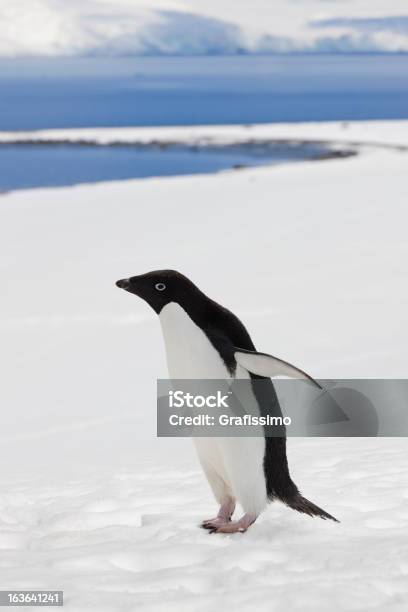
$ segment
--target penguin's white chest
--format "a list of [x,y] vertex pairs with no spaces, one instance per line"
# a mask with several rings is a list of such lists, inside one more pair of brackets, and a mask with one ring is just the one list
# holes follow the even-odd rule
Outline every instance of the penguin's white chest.
[[201,328],[197,326],[180,305],[175,303],[169,303],[162,310],[159,316],[164,337],[169,374],[172,379],[224,379],[232,377],[218,352],[213,346]]
[[[265,449],[265,441],[263,437],[214,438],[208,437],[195,437],[194,441],[202,467],[218,501],[222,503],[231,496],[239,501],[245,512],[250,512],[256,516],[261,512],[266,503],[266,489],[263,465]],[[195,324],[182,307],[175,303],[170,303],[163,308],[160,314],[160,318],[165,344],[169,374],[171,379],[216,379],[221,380],[230,379],[231,375],[222,359],[201,328]],[[248,372],[238,365],[234,377],[239,378],[249,378]]]

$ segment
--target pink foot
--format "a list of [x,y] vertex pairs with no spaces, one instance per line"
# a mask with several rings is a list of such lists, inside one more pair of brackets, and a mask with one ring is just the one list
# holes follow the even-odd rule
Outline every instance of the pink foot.
[[211,519],[207,519],[202,522],[201,525],[202,528],[207,529],[213,531],[217,529],[219,527],[231,521],[231,518],[222,518],[217,516]]
[[237,521],[230,522],[226,522],[219,524],[217,524],[210,528],[210,533],[241,533],[246,532],[249,527],[254,523],[257,517],[249,514],[245,514],[242,518]]
[[235,509],[235,502],[232,498],[228,498],[221,506],[217,516],[213,518],[204,520],[201,525],[202,528],[207,529],[212,531],[224,524],[231,522],[231,517]]

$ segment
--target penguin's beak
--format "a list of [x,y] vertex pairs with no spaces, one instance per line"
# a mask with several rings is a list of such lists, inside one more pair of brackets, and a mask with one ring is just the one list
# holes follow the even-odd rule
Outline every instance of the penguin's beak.
[[127,290],[129,289],[130,283],[129,279],[121,279],[117,281],[116,284],[117,287],[122,289]]

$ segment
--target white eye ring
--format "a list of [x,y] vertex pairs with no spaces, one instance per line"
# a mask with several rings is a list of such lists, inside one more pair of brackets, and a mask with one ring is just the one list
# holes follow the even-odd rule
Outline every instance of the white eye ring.
[[155,289],[159,291],[164,291],[166,289],[166,285],[163,283],[158,283],[155,285]]

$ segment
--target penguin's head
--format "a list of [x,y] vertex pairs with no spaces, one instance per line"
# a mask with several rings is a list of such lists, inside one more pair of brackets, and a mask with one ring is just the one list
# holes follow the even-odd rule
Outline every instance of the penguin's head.
[[186,277],[177,271],[171,270],[158,270],[125,279],[117,280],[116,286],[129,292],[134,294],[143,299],[159,314],[164,306],[172,302],[177,303],[184,307],[193,301],[199,300],[203,295],[195,285]]

